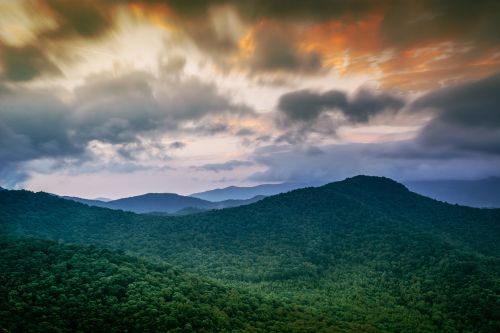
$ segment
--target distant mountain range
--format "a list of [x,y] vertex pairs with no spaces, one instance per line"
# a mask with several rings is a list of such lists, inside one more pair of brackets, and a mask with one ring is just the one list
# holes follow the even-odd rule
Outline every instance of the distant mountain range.
[[[403,182],[409,189],[419,194],[430,197],[434,199],[454,204],[458,204],[473,207],[488,207],[492,208],[496,207],[500,207],[500,177],[491,177],[491,178],[476,180],[439,180],[407,181]],[[217,201],[231,199],[247,199],[257,195],[269,196],[287,192],[296,189],[310,187],[317,187],[325,184],[320,182],[312,182],[310,183],[296,183],[266,184],[250,187],[238,187],[234,186],[197,193],[192,194],[189,196],[211,201]]]
[[233,186],[196,193],[189,195],[192,197],[198,198],[210,201],[220,201],[233,199],[238,200],[244,200],[252,198],[256,196],[269,196],[278,194],[301,188],[322,186],[327,182],[310,182],[308,183],[292,183],[270,184],[265,184],[249,187],[243,187]]
[[496,208],[500,207],[500,177],[491,177],[491,178],[476,180],[439,180],[417,181],[408,181],[404,183],[409,189],[417,193],[430,197],[434,199],[451,203],[474,207]]
[[87,205],[140,213],[157,213],[161,215],[166,214],[170,214],[181,215],[205,211],[213,209],[220,209],[240,206],[253,203],[265,197],[263,196],[255,196],[249,199],[243,200],[226,200],[218,202],[213,202],[197,198],[170,193],[148,193],[148,194],[107,201],[84,199],[76,197],[64,196],[63,198],[79,202]]

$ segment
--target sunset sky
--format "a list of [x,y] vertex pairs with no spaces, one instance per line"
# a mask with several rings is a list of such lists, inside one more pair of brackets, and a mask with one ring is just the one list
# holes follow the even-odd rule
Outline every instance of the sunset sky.
[[211,1],[31,0],[21,1],[0,0],[0,186],[88,197],[121,197],[149,192],[174,192],[185,194],[218,187],[283,182],[332,181],[359,174],[381,175],[400,180],[443,179],[474,179],[500,175],[500,1],[423,0]]

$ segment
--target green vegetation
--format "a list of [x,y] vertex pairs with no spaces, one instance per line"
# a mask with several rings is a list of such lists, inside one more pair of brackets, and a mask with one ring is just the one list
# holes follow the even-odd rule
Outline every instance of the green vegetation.
[[294,304],[321,318],[329,318],[340,331],[370,332],[500,332],[500,210],[476,209],[446,204],[409,192],[404,186],[387,179],[372,177],[356,177],[317,188],[303,189],[267,198],[252,205],[180,217],[165,217],[141,215],[90,207],[60,199],[47,194],[22,191],[0,192],[0,230],[6,234],[35,237],[73,243],[92,244],[125,251],[157,261],[165,261],[184,270],[217,280],[221,284],[255,297],[270,298],[279,304]]
[[198,332],[305,332],[332,331],[327,322],[297,306],[286,306],[275,301],[270,301],[178,271],[165,264],[155,264],[119,253],[86,246],[71,246],[33,239],[11,239],[0,236],[0,328],[12,332]]

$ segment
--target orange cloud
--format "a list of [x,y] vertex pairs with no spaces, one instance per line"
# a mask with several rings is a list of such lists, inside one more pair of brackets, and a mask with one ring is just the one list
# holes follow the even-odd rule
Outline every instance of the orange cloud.
[[147,5],[143,3],[139,2],[134,2],[127,5],[131,13],[138,18],[147,20],[156,26],[166,30],[172,30],[176,29],[175,26],[176,16],[172,9],[168,5],[164,3],[152,4]]

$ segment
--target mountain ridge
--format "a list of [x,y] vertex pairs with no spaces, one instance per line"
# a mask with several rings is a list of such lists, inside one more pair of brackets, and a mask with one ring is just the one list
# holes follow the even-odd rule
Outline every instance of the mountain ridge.
[[269,184],[262,184],[254,186],[249,186],[245,187],[241,186],[230,186],[223,188],[219,188],[196,193],[190,194],[189,196],[211,201],[220,201],[232,199],[248,199],[260,195],[268,196],[286,192],[301,188],[318,186],[326,184],[323,182],[309,182],[307,183],[291,183]]
[[64,196],[62,198],[82,203],[87,205],[118,210],[128,211],[136,213],[145,213],[152,214],[156,213],[163,214],[174,214],[186,212],[190,209],[194,209],[198,211],[205,211],[213,209],[220,209],[244,205],[261,200],[264,196],[256,196],[252,198],[243,200],[228,200],[217,202],[213,202],[192,197],[179,195],[175,193],[147,193],[145,194],[108,201],[104,201],[89,199],[84,199],[76,197]]

